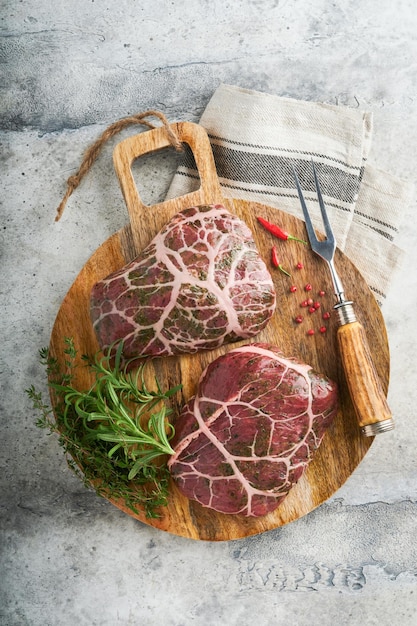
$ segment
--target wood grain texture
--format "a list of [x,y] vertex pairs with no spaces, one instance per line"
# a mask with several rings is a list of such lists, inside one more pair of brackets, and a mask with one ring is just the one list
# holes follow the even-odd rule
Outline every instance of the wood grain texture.
[[[292,273],[291,278],[271,268],[277,295],[277,309],[270,323],[254,340],[270,343],[280,347],[286,354],[295,356],[336,381],[339,386],[340,407],[333,426],[328,430],[318,451],[303,476],[276,511],[260,518],[248,518],[217,513],[183,497],[172,482],[169,505],[162,510],[160,519],[146,519],[144,514],[133,514],[123,501],[109,500],[117,507],[143,522],[165,531],[193,539],[216,541],[235,539],[263,532],[284,525],[305,515],[321,504],[339,489],[362,460],[374,440],[361,435],[349,394],[338,351],[336,313],[331,316],[325,335],[317,331],[322,324],[321,312],[333,306],[332,288],[326,265],[305,246],[296,242],[278,241],[257,225],[256,216],[260,215],[279,224],[285,229],[301,239],[305,239],[304,222],[274,208],[254,202],[222,198],[209,143],[204,130],[192,123],[175,124],[175,131],[193,150],[201,180],[201,187],[197,192],[152,206],[144,206],[139,197],[130,170],[133,160],[142,154],[164,148],[168,142],[162,129],[150,131],[120,143],[114,153],[115,166],[129,211],[130,223],[103,243],[83,267],[62,303],[51,335],[50,350],[63,367],[63,337],[72,336],[80,352],[93,354],[99,349],[89,317],[89,299],[92,285],[134,258],[176,212],[193,205],[221,202],[231,211],[243,219],[252,231],[260,253],[268,265],[272,243],[277,245],[282,264]],[[380,310],[370,290],[359,272],[346,256],[336,250],[335,264],[343,280],[347,297],[354,294],[356,315],[368,337],[372,337],[371,349],[375,367],[386,394],[389,378],[389,351],[386,330]],[[183,383],[183,389],[173,400],[174,414],[194,394],[202,370],[218,356],[247,342],[243,341],[214,350],[191,355],[154,359],[149,364],[148,377],[156,375],[165,387]],[[303,285],[312,283],[314,295],[323,288],[327,294],[321,298],[321,308],[311,316],[299,303],[307,297]],[[84,368],[78,368],[74,384],[82,390],[91,384],[91,374]],[[294,318],[301,313],[307,319],[301,324],[295,324]],[[307,336],[306,332],[310,326],[317,329],[313,336]],[[291,284],[298,286],[295,294],[288,291]],[[303,270],[295,269],[298,262],[303,264]]]
[[354,400],[355,410],[359,425],[363,427],[372,424],[376,424],[392,418],[392,414],[388,404],[377,373],[373,364],[373,356],[362,325],[358,322],[353,322],[340,327],[337,334],[340,354],[344,365],[345,375],[351,396]]

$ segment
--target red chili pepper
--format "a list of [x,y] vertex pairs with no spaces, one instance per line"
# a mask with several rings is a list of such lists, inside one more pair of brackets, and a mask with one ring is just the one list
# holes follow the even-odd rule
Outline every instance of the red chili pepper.
[[273,246],[271,250],[271,262],[274,267],[276,267],[285,274],[289,276],[291,275],[283,268],[283,267],[280,263],[278,257],[276,246]]
[[260,224],[269,232],[278,238],[282,240],[292,240],[297,241],[306,245],[307,245],[307,242],[300,239],[288,233],[280,228],[276,225],[270,222],[263,218],[258,216],[257,219]]

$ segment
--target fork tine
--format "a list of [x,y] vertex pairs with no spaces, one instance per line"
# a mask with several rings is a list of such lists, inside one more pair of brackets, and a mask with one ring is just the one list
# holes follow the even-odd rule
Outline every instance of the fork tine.
[[323,199],[318,178],[316,168],[312,159],[312,165],[316,190],[317,195],[321,212],[323,223],[325,230],[326,236],[328,241],[334,243],[334,236],[327,213]]
[[318,241],[305,201],[304,197],[296,171],[293,165],[292,167],[295,181],[299,198],[304,215],[306,228],[309,240],[311,245]]

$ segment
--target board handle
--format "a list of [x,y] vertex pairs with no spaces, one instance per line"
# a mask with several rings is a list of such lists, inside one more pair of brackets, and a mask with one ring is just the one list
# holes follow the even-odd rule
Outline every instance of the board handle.
[[358,321],[342,324],[338,329],[337,337],[344,370],[350,394],[361,431],[365,436],[372,436],[394,429],[394,421],[372,359],[371,353],[363,326]]
[[[151,209],[154,216],[161,214],[165,223],[167,219],[186,206],[223,203],[224,199],[222,195],[210,142],[207,133],[203,127],[197,124],[189,122],[177,122],[169,125],[173,132],[178,138],[180,142],[188,144],[193,154],[200,179],[200,187],[196,191],[150,206],[145,205],[141,199],[132,174],[132,164],[138,157],[164,149],[173,145],[165,128],[161,127],[135,135],[124,140],[117,144],[113,152],[113,160],[114,166],[128,210],[135,246],[138,251],[143,249],[147,242],[142,240],[143,222],[144,212],[149,219]],[[156,231],[162,226],[156,218]],[[187,204],[184,206],[184,198]]]

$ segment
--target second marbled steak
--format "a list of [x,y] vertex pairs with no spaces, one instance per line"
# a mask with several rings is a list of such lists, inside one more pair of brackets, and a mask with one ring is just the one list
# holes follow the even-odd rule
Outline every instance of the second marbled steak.
[[214,360],[201,375],[196,394],[185,406],[175,425],[176,431],[171,443],[176,453],[168,460],[168,467],[181,492],[190,499],[221,513],[258,517],[275,510],[303,474],[319,446],[327,429],[332,423],[337,413],[338,397],[336,384],[301,361],[285,355],[275,346],[254,343],[236,348]]

